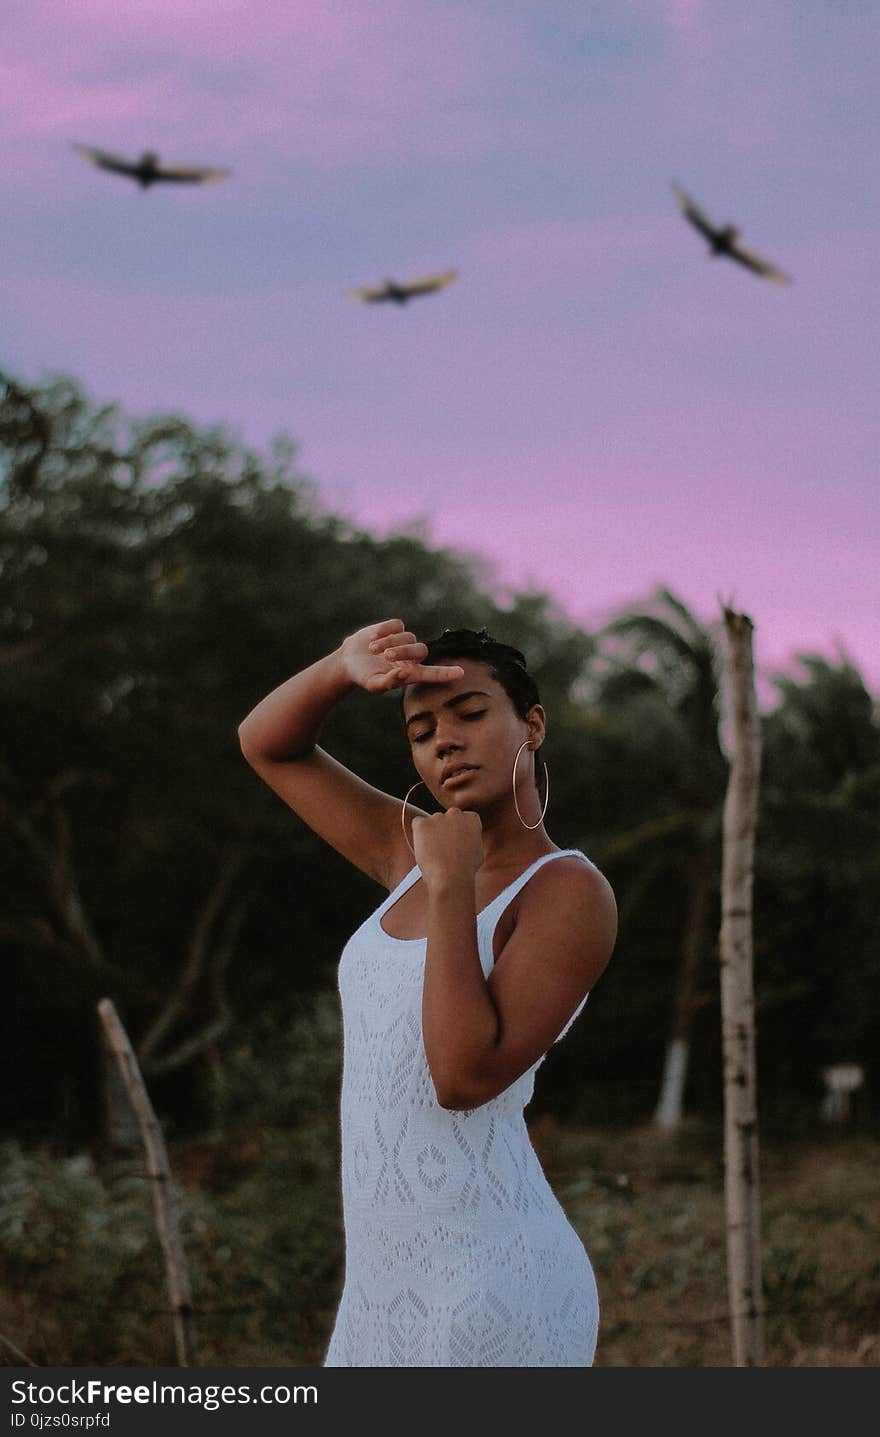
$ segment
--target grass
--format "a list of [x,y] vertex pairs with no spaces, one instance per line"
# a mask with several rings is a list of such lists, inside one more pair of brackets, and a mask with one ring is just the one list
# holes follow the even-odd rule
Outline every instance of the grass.
[[[722,1137],[716,1129],[691,1121],[672,1137],[649,1128],[564,1127],[547,1115],[531,1123],[532,1136],[551,1183],[590,1253],[599,1285],[602,1312],[596,1366],[732,1366],[726,1303]],[[294,1129],[251,1126],[221,1139],[172,1144],[171,1163],[181,1190],[183,1231],[197,1307],[200,1365],[233,1366],[319,1365],[338,1299],[341,1255],[335,1115]],[[0,1334],[40,1365],[172,1365],[174,1357],[161,1264],[146,1186],[135,1161],[99,1169],[83,1154],[70,1160],[5,1146],[0,1209]],[[767,1366],[880,1366],[880,1136],[829,1131],[784,1142],[762,1141],[761,1168]],[[0,1341],[0,1362],[21,1363]]]
[[[549,1118],[532,1127],[532,1136],[554,1187],[591,1256],[600,1290],[601,1320],[596,1366],[716,1367],[733,1365],[727,1306],[722,1136],[717,1130],[689,1122],[673,1137],[647,1126],[620,1132],[562,1129]],[[760,1162],[766,1366],[880,1366],[880,1139],[832,1133],[780,1143],[762,1142]]]

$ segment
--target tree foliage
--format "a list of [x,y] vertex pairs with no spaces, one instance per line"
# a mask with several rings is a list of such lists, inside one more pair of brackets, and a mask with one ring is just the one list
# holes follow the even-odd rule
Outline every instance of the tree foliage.
[[[95,1130],[101,1086],[95,1000],[107,992],[124,1016],[161,1112],[178,1130],[210,1124],[233,1055],[244,1048],[271,1064],[304,1001],[332,990],[341,944],[380,894],[319,841],[251,773],[238,751],[237,725],[263,694],[369,620],[398,615],[426,638],[449,626],[482,625],[527,652],[548,713],[552,836],[596,856],[614,883],[623,916],[618,952],[581,1021],[547,1061],[536,1102],[557,1110],[588,1109],[598,1086],[616,1089],[637,1111],[649,1109],[655,1094],[686,910],[688,855],[696,842],[714,844],[725,766],[717,741],[712,642],[677,597],[662,589],[634,627],[630,614],[613,636],[583,633],[539,593],[494,597],[473,564],[410,533],[379,539],[323,511],[287,440],[257,455],[217,429],[199,429],[178,415],[136,420],[95,404],[69,378],[29,388],[8,377],[0,382],[0,927],[5,957],[0,1122],[18,1136],[79,1142]],[[766,1071],[794,1104],[810,1091],[817,1064],[839,1054],[866,1062],[880,1011],[869,894],[877,879],[880,731],[875,704],[853,667],[808,659],[805,679],[780,680],[780,705],[765,718],[767,757],[759,859],[757,965]],[[341,760],[387,791],[403,793],[412,779],[396,699],[356,694],[329,717],[323,740]],[[718,1041],[711,1004],[703,1015],[693,1080],[698,1104],[712,1104]]]
[[[232,1028],[269,1014],[283,1025],[298,994],[330,984],[341,943],[375,898],[372,886],[327,849],[252,775],[239,754],[237,724],[264,693],[370,619],[399,614],[425,636],[462,624],[487,624],[528,649],[551,704],[565,695],[590,644],[540,596],[520,596],[504,612],[479,588],[468,563],[404,534],[379,540],[321,511],[286,441],[262,458],[177,416],[130,423],[112,408],[96,409],[70,380],[29,393],[9,380],[0,407],[0,656],[5,679],[2,706],[2,930],[8,955],[6,1121],[72,1129],[87,1125],[96,1100],[94,1000],[109,991],[137,1042],[145,1072],[162,1078],[165,1100],[183,1121],[201,1117],[191,1067],[203,1074]],[[328,721],[327,741],[340,758],[389,791],[405,791],[409,769],[395,697],[380,701],[358,693]]]

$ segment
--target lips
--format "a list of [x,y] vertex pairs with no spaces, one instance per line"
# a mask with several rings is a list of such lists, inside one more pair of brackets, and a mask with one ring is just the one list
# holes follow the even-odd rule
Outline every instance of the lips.
[[441,777],[441,786],[445,786],[449,783],[458,778],[476,771],[475,766],[464,764],[457,764],[444,771]]

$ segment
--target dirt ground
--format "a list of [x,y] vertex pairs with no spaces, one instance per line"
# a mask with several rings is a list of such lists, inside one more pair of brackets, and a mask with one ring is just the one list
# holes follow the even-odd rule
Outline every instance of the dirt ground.
[[[600,1290],[601,1322],[595,1366],[733,1366],[726,1291],[723,1138],[719,1131],[688,1123],[676,1137],[666,1137],[649,1127],[619,1131],[562,1128],[550,1118],[532,1126],[532,1137],[556,1192],[590,1252]],[[760,1155],[766,1366],[880,1366],[880,1139],[836,1133],[780,1144],[762,1143]]]

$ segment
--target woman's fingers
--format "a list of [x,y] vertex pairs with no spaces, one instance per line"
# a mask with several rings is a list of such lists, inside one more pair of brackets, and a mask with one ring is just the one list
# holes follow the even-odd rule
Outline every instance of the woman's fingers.
[[405,661],[420,662],[428,652],[426,645],[415,640],[412,635],[399,635],[400,643],[397,637],[381,651],[384,658],[391,663],[399,663]]
[[426,665],[414,660],[404,660],[394,664],[392,672],[394,683],[402,685],[413,683],[442,683],[455,681],[463,676],[464,670],[460,665]]
[[384,692],[416,681],[416,676],[418,672],[418,664],[403,661],[402,663],[390,666],[386,673],[373,675],[369,681],[369,689],[374,692]]
[[[381,651],[383,644],[392,638],[396,641],[398,635],[403,637],[406,633],[404,623],[399,619],[390,619],[368,627],[372,630],[369,648],[371,652]],[[408,635],[409,639],[413,639],[414,635]]]
[[460,665],[438,665],[426,666],[419,663],[416,668],[414,677],[406,682],[451,682],[463,677],[464,671]]
[[386,673],[371,675],[367,685],[371,692],[383,692],[396,687],[403,687],[411,683],[441,683],[455,681],[463,676],[463,669],[458,665],[444,665],[424,666],[416,660],[402,660],[391,665]]
[[464,671],[460,665],[423,665],[422,661],[428,653],[427,645],[420,641],[408,630],[400,619],[389,619],[368,627],[366,631],[370,636],[367,647],[370,654],[389,665],[385,672],[374,672],[369,675],[366,685],[371,692],[381,692],[412,683],[441,683],[454,681],[462,677]]

